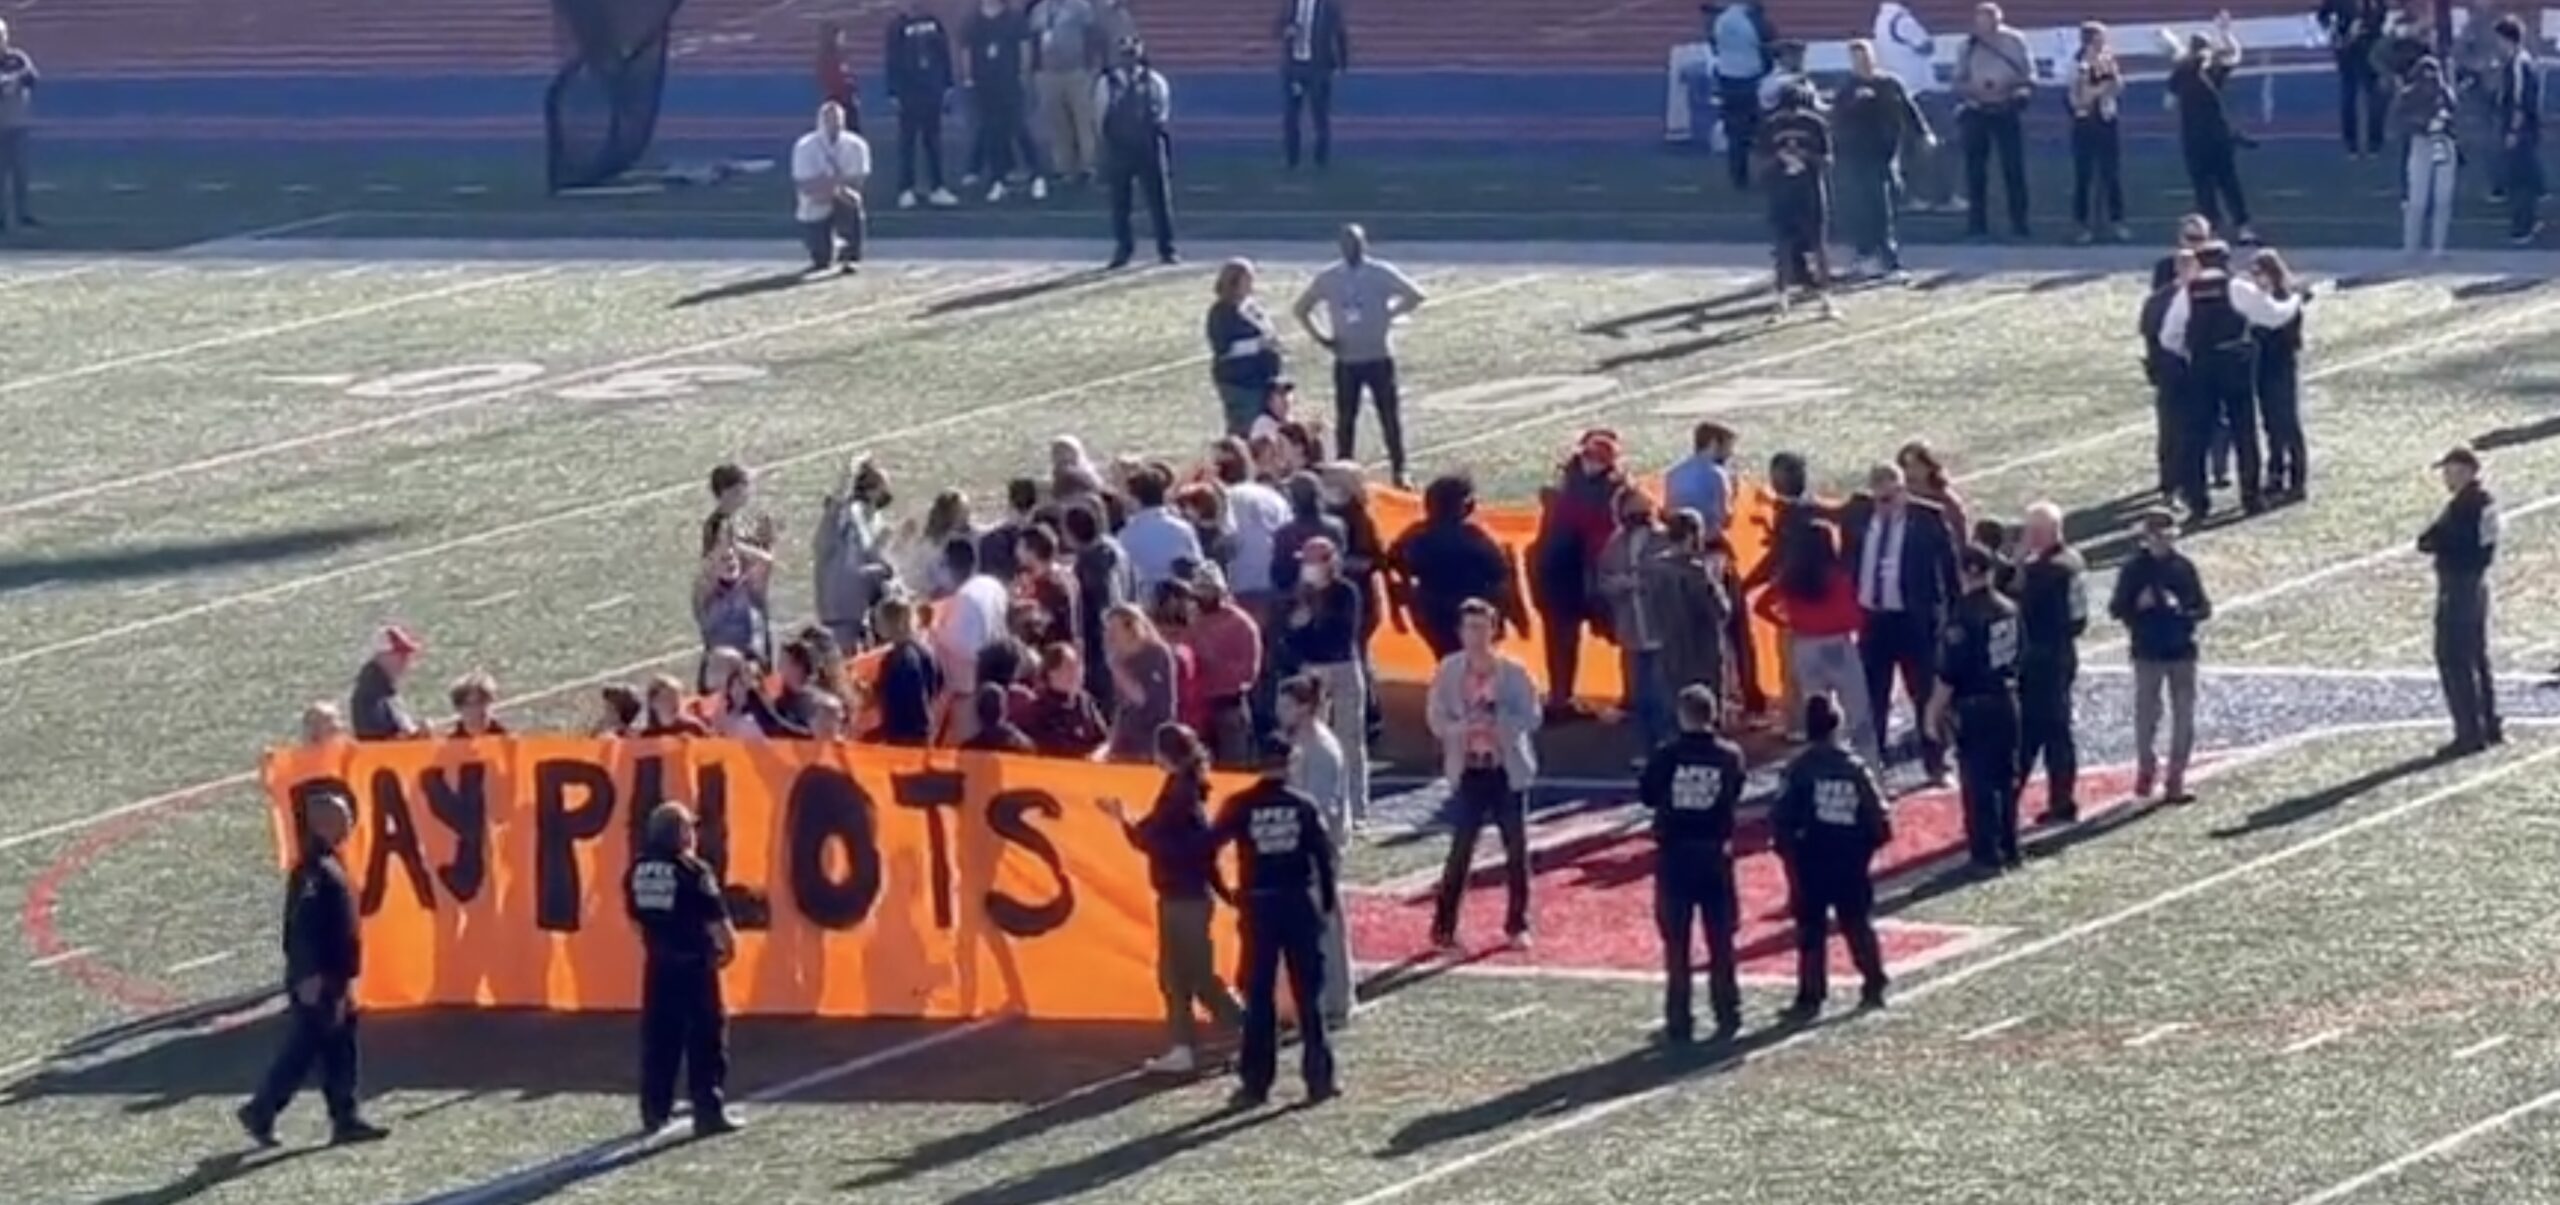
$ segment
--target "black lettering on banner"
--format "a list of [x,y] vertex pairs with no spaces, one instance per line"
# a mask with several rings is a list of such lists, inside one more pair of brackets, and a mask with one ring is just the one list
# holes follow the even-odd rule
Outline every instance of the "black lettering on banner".
[[290,805],[289,816],[294,853],[297,858],[309,842],[308,821],[308,808],[316,799],[333,798],[345,801],[353,808],[354,790],[346,781],[332,776],[309,779],[294,783],[289,790]]
[[437,871],[437,876],[458,903],[468,904],[477,898],[487,879],[488,809],[488,767],[484,762],[466,762],[449,775],[447,766],[431,767],[423,783],[429,809],[455,837],[455,851],[451,861]]
[[[873,801],[855,779],[823,765],[804,768],[793,780],[787,803],[788,874],[792,895],[805,917],[827,929],[850,930],[864,922],[883,888],[881,864],[876,838]],[[848,874],[841,880],[829,877],[826,850],[830,842],[842,842]]]
[[934,921],[938,930],[948,932],[956,926],[951,841],[944,812],[958,813],[966,798],[966,778],[959,772],[928,770],[916,773],[891,776],[893,800],[899,806],[923,810],[926,815],[929,841],[930,883]]
[[360,895],[360,914],[369,916],[379,912],[388,889],[387,864],[396,855],[419,905],[430,910],[437,906],[416,829],[398,773],[387,769],[377,769],[370,778],[372,832],[369,855]]
[[1063,816],[1063,805],[1045,790],[1018,789],[1001,792],[989,802],[987,823],[1000,838],[1031,853],[1047,867],[1058,883],[1053,899],[1039,905],[1024,904],[991,887],[984,898],[987,915],[998,928],[1015,937],[1035,937],[1064,926],[1074,910],[1074,890],[1058,849],[1048,836],[1030,824],[1033,814],[1053,821]]
[[[714,762],[698,767],[694,793],[688,802],[697,818],[697,854],[711,869],[736,928],[762,932],[770,926],[770,902],[763,890],[728,881],[729,834],[727,812],[727,768]],[[634,791],[627,823],[634,850],[646,848],[648,816],[669,797],[665,790],[666,758],[646,755],[634,764],[633,781]]]
[[[615,808],[615,788],[610,774],[601,766],[579,761],[545,760],[534,766],[536,826],[536,924],[546,930],[571,934],[580,930],[582,891],[574,847],[577,842],[591,840],[607,831]],[[571,808],[570,796],[580,796],[581,806]]]

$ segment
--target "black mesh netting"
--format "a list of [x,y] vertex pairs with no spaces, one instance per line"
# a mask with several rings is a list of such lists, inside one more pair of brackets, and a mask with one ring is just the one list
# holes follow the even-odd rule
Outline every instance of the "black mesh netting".
[[546,102],[550,184],[553,190],[596,186],[613,180],[636,164],[650,145],[659,116],[669,56],[671,24],[682,0],[551,0],[569,44],[568,58],[549,86]]

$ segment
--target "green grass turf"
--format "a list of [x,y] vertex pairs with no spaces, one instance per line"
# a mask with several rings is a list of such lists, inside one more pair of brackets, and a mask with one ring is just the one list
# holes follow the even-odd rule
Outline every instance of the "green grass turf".
[[[1059,430],[1095,446],[1186,456],[1211,422],[1196,346],[1205,272],[1154,272],[934,313],[930,304],[1000,281],[1065,279],[1044,265],[932,266],[674,307],[753,268],[629,267],[91,267],[56,284],[8,285],[62,266],[0,268],[1,398],[25,433],[0,454],[0,671],[12,820],[0,833],[0,879],[17,895],[56,882],[58,940],[185,1003],[256,989],[273,979],[268,831],[254,792],[234,785],[122,824],[30,835],[246,769],[307,699],[338,696],[369,627],[397,616],[430,636],[422,688],[486,664],[535,723],[575,720],[594,678],[683,665],[683,587],[708,462],[780,463],[762,485],[796,555],[816,496],[851,449],[875,450],[912,504],[947,483],[988,499]],[[2529,1018],[2552,839],[2536,772],[2056,948],[1728,1074],[1636,1053],[1655,1006],[1643,985],[1447,976],[1400,986],[1346,1038],[1347,1100],[1311,1114],[1216,1119],[1224,1082],[1075,1089],[1116,1074],[1153,1044],[1152,1033],[1006,1029],[865,1071],[774,1109],[749,1137],[671,1152],[565,1187],[565,1199],[1189,1200],[1297,1192],[1342,1201],[1633,1091],[1687,1086],[1425,1189],[1426,1200],[1740,1200],[2242,1200],[2302,1193],[2527,1096],[2549,1037]],[[1985,508],[2112,499],[2148,481],[2147,401],[2123,340],[2138,283],[2053,276],[1968,279],[1850,298],[1850,323],[1765,325],[1738,274],[1438,267],[1407,259],[1441,299],[1404,336],[1412,434],[1424,469],[1472,467],[1491,496],[1526,498],[1576,428],[1606,422],[1659,465],[1699,413],[1724,414],[1745,431],[1746,458],[1805,447],[1834,482],[1923,433],[1968,474],[2038,457],[1972,487]],[[41,1199],[408,1199],[539,1163],[626,1129],[627,1022],[380,1017],[371,1040],[382,1112],[405,1130],[394,1146],[243,1169],[198,1161],[232,1148],[222,1105],[251,1078],[273,1028],[143,1037],[66,1062],[0,1104],[0,1171]],[[2296,589],[2302,573],[2406,543],[2440,499],[2420,467],[2447,438],[2534,424],[2559,309],[2541,289],[2504,295],[2439,278],[2347,289],[2317,303],[2311,368],[2372,358],[2310,390],[2318,494],[2310,505],[2191,539],[2225,598],[2257,594],[2213,639],[2287,638],[2250,659],[2324,666],[2423,664],[2357,649],[2419,631],[2424,572],[2414,559]],[[2531,754],[2542,738],[2462,767],[2407,766],[2435,732],[2323,742],[2229,771],[2199,808],[2141,815],[2001,883],[1920,892],[1906,918],[2017,930],[1991,957]],[[28,952],[0,964],[0,1066],[133,1017]],[[916,1026],[759,1027],[740,1036],[742,1091],[915,1037]],[[556,392],[617,363],[726,339],[665,363],[747,365],[765,375],[658,400],[571,401]],[[371,399],[276,376],[386,373],[534,362],[551,374],[514,391]],[[1461,386],[1600,371],[1610,382],[1578,404],[1451,408]],[[2552,554],[2547,521],[2518,520],[2504,624],[2531,633],[2558,622],[2526,586]],[[2484,1143],[2516,1166],[2431,1168],[2427,1201],[2549,1174],[2547,1159]],[[2513,506],[2554,476],[2549,444],[2516,438],[2496,455]],[[2296,1063],[2269,1055],[2321,1017],[2381,1017]],[[1361,878],[1411,870],[1427,848],[1365,851]],[[1972,1027],[2024,1012],[2041,1017],[1992,1044],[1954,1041]],[[2122,1040],[2171,1020],[2204,1028],[2133,1051]],[[2445,1053],[2500,1031],[2516,1040],[2453,1068]],[[2313,805],[2306,791],[2363,777],[2379,786]],[[780,577],[786,615],[806,599],[797,567]],[[1304,272],[1275,266],[1265,289],[1285,298]],[[1755,1019],[1783,1001],[1755,988]]]

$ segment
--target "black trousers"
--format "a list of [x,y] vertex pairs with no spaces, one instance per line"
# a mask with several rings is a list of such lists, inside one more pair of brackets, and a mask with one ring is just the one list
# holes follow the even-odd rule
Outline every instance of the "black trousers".
[[1506,858],[1505,935],[1515,936],[1529,932],[1530,861],[1525,831],[1525,796],[1513,788],[1506,770],[1497,766],[1465,769],[1451,791],[1451,841],[1435,902],[1432,933],[1435,940],[1446,941],[1455,935],[1463,892],[1472,872],[1476,846],[1483,828],[1490,822],[1497,828]]
[[2251,223],[2250,213],[2237,170],[2236,148],[2228,136],[2182,136],[2182,151],[2195,202],[2195,211],[2219,229],[2228,221],[2233,227],[2248,227]]
[[1286,963],[1302,1048],[1302,1073],[1309,1092],[1330,1094],[1335,1085],[1335,1070],[1322,1001],[1325,967],[1323,939],[1326,923],[1310,892],[1302,889],[1247,892],[1241,911],[1240,926],[1244,955],[1244,1018],[1239,1065],[1242,1088],[1255,1095],[1267,1094],[1276,1076],[1277,1043],[1277,993],[1281,964]]
[[841,263],[860,263],[863,258],[868,214],[859,193],[848,192],[840,195],[827,219],[800,223],[803,241],[813,268],[821,269]]
[[1134,252],[1133,210],[1137,194],[1142,191],[1150,214],[1159,257],[1170,259],[1176,254],[1170,191],[1170,141],[1159,135],[1151,147],[1133,151],[1115,147],[1105,149],[1105,167],[1110,191],[1112,231],[1115,242],[1114,262],[1125,262]]
[[2021,236],[2029,232],[2027,182],[2024,164],[2022,116],[2015,107],[1988,109],[1969,107],[1960,111],[1959,122],[1965,160],[1965,179],[1969,203],[1968,230],[1975,235],[1987,234],[1989,160],[1996,154],[2000,161],[2002,182],[2011,229]]
[[2509,214],[2509,233],[2512,238],[2522,239],[2531,235],[2539,220],[2539,205],[2546,188],[2544,174],[2537,142],[2527,141],[2512,147],[2502,147],[2502,163],[2501,180],[2504,186]]
[[1548,596],[1532,601],[1545,649],[1549,702],[1560,704],[1572,700],[1578,677],[1581,636],[1585,625],[1591,623],[1594,612],[1578,580],[1566,591],[1550,591]]
[[943,98],[939,95],[900,98],[898,105],[900,192],[917,191],[919,159],[924,167],[925,188],[930,191],[944,189],[943,148]]
[[[2352,153],[2381,153],[2385,148],[2384,129],[2389,99],[2372,65],[2369,46],[2351,44],[2337,48],[2336,55],[2339,84],[2340,129],[2345,146]],[[2360,108],[2364,119],[2359,122]]]
[[1355,459],[1357,423],[1364,391],[1376,409],[1392,472],[1401,479],[1408,464],[1400,411],[1400,396],[1395,362],[1391,358],[1360,363],[1335,362],[1333,371],[1336,423],[1335,429],[1337,456],[1345,460]]
[[14,224],[34,221],[29,201],[30,183],[27,148],[30,136],[26,128],[0,128],[0,231]]
[[1913,710],[1924,765],[1933,776],[1945,768],[1945,751],[1926,734],[1925,705],[1934,687],[1938,636],[1932,617],[1912,612],[1868,612],[1859,647],[1872,713],[1873,729],[1881,746],[1889,729],[1893,681],[1898,673]]
[[1738,908],[1730,853],[1719,844],[1666,844],[1658,850],[1655,882],[1658,926],[1663,942],[1665,974],[1665,1032],[1676,1040],[1685,1040],[1694,1033],[1692,929],[1702,925],[1709,962],[1711,1011],[1720,1027],[1739,1027],[1741,1002],[1736,947]]
[[2255,360],[2253,349],[2200,350],[2188,374],[2191,393],[2191,418],[2201,425],[2189,454],[2196,462],[2189,472],[2197,480],[2203,480],[2218,432],[2228,438],[2236,464],[2237,481],[2244,505],[2255,507],[2263,502],[2263,467],[2255,395]]
[[643,1123],[655,1129],[671,1116],[679,1064],[684,1069],[689,1099],[697,1119],[717,1114],[723,1109],[723,1091],[728,1065],[726,1014],[716,967],[704,960],[650,959],[645,967],[641,1013],[640,1108]]
[[2122,158],[2119,120],[2077,116],[2072,122],[2071,141],[2074,169],[2073,214],[2076,222],[2085,229],[2095,230],[2102,224],[2121,224],[2125,219],[2125,203],[2121,176]]
[[2258,412],[2264,426],[2266,440],[2265,485],[2269,490],[2297,495],[2306,492],[2308,463],[2307,440],[2300,414],[2298,364],[2261,356],[2257,372]]
[[1748,190],[1751,158],[1757,147],[1757,132],[1760,121],[1758,78],[1735,80],[1719,76],[1715,80],[1718,110],[1726,138],[1727,165],[1730,182],[1736,191]]
[[1291,62],[1284,70],[1284,154],[1287,165],[1294,168],[1301,162],[1301,121],[1302,111],[1313,127],[1313,162],[1320,167],[1328,165],[1330,158],[1334,73],[1310,63]]
[[1788,863],[1791,911],[1796,930],[1798,965],[1798,1003],[1808,1005],[1819,1003],[1828,995],[1828,929],[1835,917],[1868,994],[1881,994],[1888,982],[1873,921],[1874,891],[1868,870],[1873,851],[1825,845],[1800,850]]
[[2017,795],[2020,734],[2019,702],[2011,695],[1959,700],[1955,705],[1958,769],[1969,855],[1975,866],[2014,864],[2019,860]]
[[1002,86],[991,87],[983,83],[972,90],[972,115],[974,127],[968,173],[1000,181],[1018,168],[1032,170],[1028,158],[1017,159],[1017,151],[1029,144],[1025,124],[1025,97],[1019,88]]
[[2434,654],[2456,741],[2475,745],[2498,735],[2501,725],[2496,708],[2496,683],[2489,658],[2490,595],[2484,576],[2449,578],[2439,576],[2434,621]]
[[320,1087],[331,1124],[342,1127],[359,1120],[356,1094],[359,1069],[357,1015],[351,1006],[341,1015],[339,1011],[339,993],[324,993],[316,1005],[288,997],[286,1037],[248,1106],[259,1119],[272,1120],[290,1105],[316,1065],[320,1072]]
[[2041,762],[2047,777],[2046,815],[2064,820],[2076,815],[2077,750],[2073,711],[2076,657],[2067,651],[2059,656],[2049,652],[2031,655],[2021,660],[2019,684],[2020,718],[2020,746],[2019,771],[2021,783]]

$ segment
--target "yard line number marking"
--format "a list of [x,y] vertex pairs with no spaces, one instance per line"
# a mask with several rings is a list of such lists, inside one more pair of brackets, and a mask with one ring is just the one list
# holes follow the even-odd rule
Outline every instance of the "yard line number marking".
[[[414,401],[523,387],[552,373],[542,364],[524,361],[504,361],[417,369],[363,379],[344,374],[275,375],[266,379],[279,384],[304,384],[320,387],[343,386],[346,397],[364,400]],[[554,396],[566,401],[597,402],[657,401],[697,395],[707,386],[745,384],[768,377],[766,369],[743,364],[709,363],[664,365],[630,370],[557,389]]]

